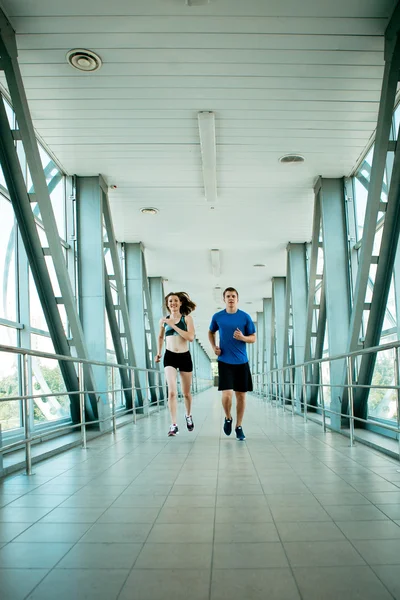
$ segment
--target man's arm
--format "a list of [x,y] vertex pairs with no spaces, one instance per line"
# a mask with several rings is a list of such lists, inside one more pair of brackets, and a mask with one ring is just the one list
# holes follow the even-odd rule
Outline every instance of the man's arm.
[[236,329],[233,336],[234,338],[243,342],[251,344],[256,342],[256,333],[254,333],[250,335],[245,336],[239,329]]
[[218,356],[221,354],[221,350],[216,344],[215,338],[216,332],[212,332],[210,329],[208,332],[208,338],[215,354]]

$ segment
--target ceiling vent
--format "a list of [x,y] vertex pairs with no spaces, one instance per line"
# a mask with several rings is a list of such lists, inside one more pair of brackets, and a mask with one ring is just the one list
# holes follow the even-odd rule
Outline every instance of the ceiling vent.
[[95,53],[89,50],[83,49],[73,49],[68,52],[66,56],[68,63],[74,68],[81,71],[88,72],[92,72],[98,70],[102,66],[102,62],[100,57]]
[[279,158],[279,162],[283,163],[284,164],[303,163],[306,159],[302,156],[297,154],[289,154],[283,156]]

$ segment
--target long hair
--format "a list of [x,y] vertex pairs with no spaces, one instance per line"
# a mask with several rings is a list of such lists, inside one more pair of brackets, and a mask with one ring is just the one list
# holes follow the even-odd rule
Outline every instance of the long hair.
[[169,293],[165,298],[165,305],[168,311],[169,310],[168,303],[168,298],[171,296],[177,296],[182,303],[180,307],[180,313],[185,316],[189,315],[196,308],[196,304],[192,301],[187,293],[183,292],[177,292],[175,293]]

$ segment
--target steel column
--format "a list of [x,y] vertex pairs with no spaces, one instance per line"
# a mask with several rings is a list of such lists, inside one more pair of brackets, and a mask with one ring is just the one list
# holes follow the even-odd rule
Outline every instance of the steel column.
[[[80,317],[84,333],[89,358],[96,361],[107,362],[105,316],[103,225],[102,194],[98,176],[93,177],[76,177],[76,183],[77,229],[78,247],[79,299]],[[102,392],[98,406],[99,418],[103,419],[111,415],[106,391],[108,387],[107,368],[103,366],[93,366],[93,370],[97,384]],[[104,426],[108,427],[108,422],[100,423],[100,430]]]
[[[321,204],[324,260],[324,281],[329,347],[329,355],[345,354],[350,321],[351,291],[345,206],[344,185],[343,179],[330,179],[322,178],[320,182],[318,194]],[[345,412],[345,404],[342,408],[342,383],[346,365],[345,360],[330,362],[331,403],[331,409],[337,412]],[[336,415],[331,415],[331,426],[335,429],[340,429],[341,419]]]
[[[126,288],[126,294],[129,311],[130,326],[133,333],[133,341],[135,354],[138,368],[146,369],[148,365],[147,357],[148,353],[146,340],[145,321],[145,311],[143,281],[144,276],[142,255],[143,251],[143,247],[141,243],[125,243],[125,250]],[[148,411],[148,406],[144,399],[149,399],[149,395],[146,389],[148,385],[146,374],[143,372],[139,373],[140,386],[142,390],[143,404],[144,409]]]

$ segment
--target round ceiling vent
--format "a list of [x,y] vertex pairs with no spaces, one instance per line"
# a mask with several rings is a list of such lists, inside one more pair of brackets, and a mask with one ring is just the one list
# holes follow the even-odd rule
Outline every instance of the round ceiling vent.
[[283,156],[279,158],[279,162],[286,164],[301,163],[302,163],[306,160],[303,156],[296,154],[289,154]]
[[66,56],[68,63],[74,68],[81,71],[88,72],[92,72],[98,70],[102,66],[102,62],[100,57],[95,53],[89,50],[83,49],[73,49],[68,52]]

